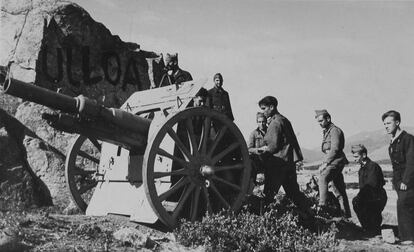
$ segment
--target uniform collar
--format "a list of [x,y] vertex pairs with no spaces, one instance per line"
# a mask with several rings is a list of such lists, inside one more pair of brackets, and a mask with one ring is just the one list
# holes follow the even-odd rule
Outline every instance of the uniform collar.
[[404,134],[402,133],[406,133],[405,132],[404,130],[400,130],[391,140],[391,144],[401,136]]
[[369,162],[371,162],[371,160],[367,157],[365,161],[363,161],[362,165],[361,163],[361,168],[362,168],[366,167]]
[[328,128],[324,128],[323,131],[323,135],[327,134],[334,126],[335,125],[331,122]]
[[177,70],[177,71],[174,72],[173,75],[175,77],[182,71],[179,67]]
[[269,123],[275,119],[277,119],[275,118],[282,115],[278,112],[276,112],[271,118],[270,122]]
[[216,91],[214,92],[220,93],[224,92],[224,89],[221,87],[214,86],[214,88],[212,88]]
[[263,131],[258,128],[260,127],[257,127],[256,130],[260,135],[264,136],[266,132],[267,131]]

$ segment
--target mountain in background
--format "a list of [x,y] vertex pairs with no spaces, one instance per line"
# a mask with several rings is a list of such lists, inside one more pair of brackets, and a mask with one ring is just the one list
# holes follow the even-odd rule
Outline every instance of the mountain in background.
[[[384,129],[378,129],[380,130],[366,131],[348,137],[345,135],[346,138],[344,151],[347,156],[349,160],[352,160],[351,151],[351,146],[357,144],[361,144],[365,145],[368,151],[368,155],[373,161],[389,162],[388,150],[388,146],[390,141],[390,136],[386,134]],[[322,160],[324,155],[321,151],[320,147],[315,148],[311,149],[302,148],[303,155],[306,163],[315,163]],[[403,129],[409,133],[414,134],[414,127],[403,127]]]

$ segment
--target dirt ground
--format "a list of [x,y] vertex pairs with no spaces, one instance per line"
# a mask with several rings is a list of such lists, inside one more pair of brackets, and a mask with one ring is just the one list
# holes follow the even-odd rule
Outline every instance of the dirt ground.
[[[38,209],[28,212],[0,212],[0,231],[2,231],[0,237],[0,251],[111,251],[134,251],[138,250],[143,251],[191,251],[200,249],[189,249],[182,246],[175,242],[173,234],[166,232],[160,224],[150,227],[131,222],[128,217],[112,215],[101,217],[94,217],[82,215],[65,215],[49,213],[50,209]],[[147,237],[141,245],[134,244],[132,239],[118,240],[114,238],[113,233],[124,228],[131,228],[139,231],[142,236]],[[6,238],[10,239],[7,243]]]
[[[360,229],[360,225],[357,217],[352,208],[352,199],[358,194],[358,171],[359,167],[354,165],[346,167],[343,172],[345,181],[347,185],[347,193],[349,201],[351,205],[352,217],[348,219],[349,225],[342,225],[337,236],[340,243],[338,247],[333,250],[336,251],[404,251],[414,251],[414,246],[404,246],[396,244],[385,243],[381,236],[371,237],[367,237]],[[397,234],[398,232],[397,228],[396,207],[397,194],[392,187],[390,178],[392,167],[390,166],[382,166],[386,182],[385,188],[388,198],[387,203],[382,213],[383,218],[382,229],[393,229],[393,233]],[[316,175],[317,171],[302,170],[302,171],[298,173],[298,183],[301,185],[305,185],[309,180],[312,175]]]
[[[131,222],[128,217],[118,216],[93,217],[81,215],[72,215],[50,214],[48,209],[43,209],[26,212],[12,212],[0,213],[0,228],[3,232],[14,237],[15,241],[6,247],[0,247],[0,251],[113,251],[135,251],[138,249],[141,251],[204,251],[204,248],[186,248],[175,242],[174,235],[163,230],[162,225],[157,225],[150,227]],[[363,233],[352,223],[353,219],[348,222],[339,221],[337,238],[340,244],[331,251],[414,251],[414,247],[391,244],[386,243],[379,237],[365,237]],[[150,237],[143,245],[138,247],[133,244],[115,239],[112,234],[118,230],[127,227],[131,227]]]

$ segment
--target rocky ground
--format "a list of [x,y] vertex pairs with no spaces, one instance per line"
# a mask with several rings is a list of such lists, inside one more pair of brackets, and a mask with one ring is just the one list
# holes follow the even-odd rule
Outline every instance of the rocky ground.
[[[134,251],[138,250],[149,251],[205,251],[204,247],[192,248],[187,248],[176,242],[174,234],[167,231],[160,225],[150,227],[131,222],[128,217],[118,216],[92,217],[81,215],[65,215],[53,213],[53,209],[44,208],[25,212],[0,212],[0,251]],[[346,221],[339,219],[334,219],[339,230],[337,236],[340,244],[331,251],[414,251],[414,246],[404,246],[396,244],[389,244],[383,241],[380,236],[372,237],[366,237],[352,221]]]
[[[14,211],[0,212],[0,251],[134,251],[138,250],[159,251],[205,251],[204,247],[192,248],[187,248],[176,242],[174,232],[168,232],[162,224],[148,226],[130,222],[128,217],[116,216],[95,217],[80,215],[63,215],[56,208],[48,207],[49,208],[34,209],[26,211]],[[414,246],[404,246],[397,243],[395,244],[386,243],[381,236],[371,237],[366,236],[361,230],[356,216],[352,212],[352,218],[346,221],[342,219],[333,219],[338,229],[337,238],[340,244],[331,251],[414,251]],[[386,186],[388,197],[387,205],[383,212],[383,229],[396,229],[395,205],[396,196],[392,189]],[[350,201],[356,194],[358,190],[353,186],[355,182],[355,170],[345,171],[345,177],[348,187],[348,194]],[[308,171],[301,171],[299,175],[299,183],[303,185],[313,172]]]
[[175,238],[173,234],[168,232],[162,231],[162,226],[149,227],[135,223],[129,222],[129,218],[118,216],[93,217],[81,215],[64,215],[51,213],[53,209],[44,208],[25,212],[0,212],[0,251],[136,251],[137,249],[145,251],[188,251],[203,250],[200,248],[193,248],[189,249],[182,246],[175,242]]

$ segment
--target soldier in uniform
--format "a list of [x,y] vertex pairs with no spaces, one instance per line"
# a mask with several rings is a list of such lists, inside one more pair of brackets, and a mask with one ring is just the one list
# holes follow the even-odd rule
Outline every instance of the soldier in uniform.
[[208,92],[205,88],[201,88],[197,93],[188,106],[191,107],[201,107],[206,106],[206,104],[208,97]]
[[321,148],[323,153],[325,153],[325,159],[319,168],[319,184],[320,196],[318,209],[318,213],[322,214],[326,212],[326,203],[328,191],[328,185],[331,180],[333,183],[333,192],[338,199],[339,200],[344,217],[348,218],[351,217],[351,213],[347,195],[346,192],[346,188],[342,171],[344,166],[349,163],[343,151],[345,140],[342,130],[331,122],[331,117],[327,110],[315,110],[316,113],[315,117],[317,121],[323,129],[323,138]]
[[263,146],[264,146],[264,137],[266,133],[267,129],[266,118],[262,112],[258,112],[256,115],[256,120],[258,127],[254,130],[253,130],[249,136],[248,149],[249,153],[252,154],[260,154],[259,152],[259,148]]
[[175,84],[180,84],[183,82],[189,81],[193,80],[193,79],[190,73],[186,71],[181,69],[178,64],[178,54],[168,54],[167,52],[165,60],[165,68],[166,72],[161,79],[159,87]]
[[208,91],[209,95],[209,99],[207,103],[209,107],[226,115],[229,119],[233,121],[234,119],[230,103],[229,95],[227,91],[225,91],[222,87],[223,83],[223,79],[222,74],[218,73],[214,75],[213,79],[215,86],[211,89]]
[[380,166],[375,162],[371,161],[367,154],[367,148],[363,145],[360,144],[351,146],[351,151],[356,162],[360,163],[360,168],[358,172],[359,178],[359,188],[360,190],[356,196],[352,201],[353,207],[361,225],[365,231],[372,235],[377,235],[381,233],[382,213],[387,201],[387,197],[386,192],[383,187],[385,183],[384,177]]
[[382,120],[386,130],[392,137],[389,149],[389,155],[392,163],[393,171],[393,185],[397,193],[397,214],[399,234],[399,239],[405,244],[412,244],[414,240],[414,136],[408,133],[400,128],[401,117],[399,112],[391,110],[382,115]]
[[306,197],[300,190],[297,181],[296,167],[295,163],[303,160],[303,158],[300,147],[291,124],[289,120],[277,111],[278,102],[276,98],[272,96],[267,96],[259,101],[259,105],[266,118],[270,118],[268,128],[264,138],[265,145],[258,150],[263,151],[264,158],[265,178],[264,192],[265,194],[265,204],[267,205],[273,201],[276,194],[282,185],[287,195],[296,205],[306,213],[309,213],[309,203]]
[[267,131],[266,118],[262,112],[258,112],[256,116],[256,120],[258,127],[250,134],[248,144],[248,149],[253,165],[253,171],[252,175],[255,179],[257,174],[261,178],[258,178],[260,181],[263,180],[264,172],[261,164],[263,163],[261,156],[262,151],[259,148],[264,146],[265,145],[264,141],[264,137]]

